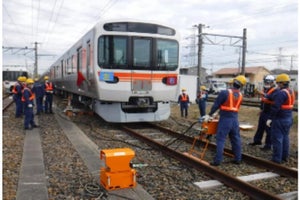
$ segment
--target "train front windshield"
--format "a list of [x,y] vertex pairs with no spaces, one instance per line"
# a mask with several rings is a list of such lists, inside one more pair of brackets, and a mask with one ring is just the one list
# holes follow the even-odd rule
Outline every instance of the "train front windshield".
[[28,77],[28,76],[27,72],[17,71],[3,71],[3,81],[15,81],[17,80],[19,76],[24,76]]
[[174,40],[161,39],[148,37],[122,36],[105,36],[107,35],[99,37],[98,42],[98,62],[99,66],[103,68],[114,69],[125,69],[158,70],[175,70],[178,68],[179,46],[178,42]]

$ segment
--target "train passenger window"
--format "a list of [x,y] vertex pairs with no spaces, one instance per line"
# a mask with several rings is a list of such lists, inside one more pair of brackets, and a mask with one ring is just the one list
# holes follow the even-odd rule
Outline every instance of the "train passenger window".
[[77,49],[77,72],[82,71],[82,48],[81,47]]
[[103,36],[99,38],[98,45],[98,60],[99,66],[106,68],[127,68],[127,63],[128,65],[127,58],[127,39],[126,37],[114,36]]
[[134,38],[133,45],[133,67],[137,67],[150,68],[151,66],[151,40],[148,38]]
[[156,51],[156,55],[157,69],[168,70],[173,70],[177,68],[178,66],[179,46],[177,42],[175,41],[169,40],[165,40],[159,39],[157,40]]

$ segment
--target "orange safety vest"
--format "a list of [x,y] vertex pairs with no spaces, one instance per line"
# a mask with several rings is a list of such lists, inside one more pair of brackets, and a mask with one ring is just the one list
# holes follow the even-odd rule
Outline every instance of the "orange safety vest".
[[281,106],[281,109],[284,110],[292,110],[293,108],[293,107],[295,100],[295,94],[293,90],[289,89],[281,89],[287,94],[288,98]]
[[33,101],[35,97],[34,93],[32,93],[32,92],[29,88],[25,87],[22,91],[22,96],[21,100],[22,102],[26,102],[26,99],[24,97],[24,91],[27,90],[31,93],[30,94],[29,100],[32,101]]
[[53,86],[51,82],[49,83],[45,83],[46,87],[45,90],[48,91],[53,91]]
[[241,92],[239,92],[239,96],[238,98],[234,98],[233,93],[231,89],[228,89],[229,94],[227,100],[220,106],[220,110],[236,112],[238,112],[243,98]]
[[[261,99],[261,100],[263,103],[270,104],[274,104],[274,101],[269,100],[269,99],[264,97],[263,95]],[[275,90],[275,87],[271,88],[267,93],[267,95],[268,95],[272,94]]]
[[17,84],[18,85],[22,87],[22,85],[20,83],[16,82],[12,90],[13,95],[14,94],[17,94],[18,92],[16,89]]
[[181,95],[180,101],[184,102],[188,101],[188,95],[187,94],[185,95]]

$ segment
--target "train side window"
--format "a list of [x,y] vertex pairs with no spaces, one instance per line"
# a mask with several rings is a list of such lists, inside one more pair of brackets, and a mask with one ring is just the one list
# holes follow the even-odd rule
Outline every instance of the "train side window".
[[87,61],[86,65],[87,67],[86,76],[89,81],[90,75],[90,71],[91,71],[90,67],[91,69],[90,62],[91,57],[90,54],[91,46],[90,41],[87,42],[86,57],[86,63]]
[[61,60],[61,67],[60,65],[61,69],[61,78],[65,77],[64,76],[64,60]]
[[77,72],[82,71],[82,48],[81,47],[77,49]]

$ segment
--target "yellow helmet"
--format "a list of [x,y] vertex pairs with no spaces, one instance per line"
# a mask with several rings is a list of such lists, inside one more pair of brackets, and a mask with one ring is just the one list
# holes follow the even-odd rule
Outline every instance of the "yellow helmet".
[[20,76],[16,79],[21,82],[22,80],[22,76]]
[[44,80],[49,80],[49,78],[50,77],[46,76],[45,75]]
[[182,91],[186,91],[186,88],[182,88]]
[[289,82],[290,80],[290,79],[289,75],[288,75],[284,73],[281,74],[280,74],[276,77],[276,81],[277,83],[280,82]]
[[199,88],[202,90],[206,90],[206,86],[203,85]]
[[239,75],[233,79],[237,81],[242,85],[245,85],[247,81],[244,75]]
[[34,80],[30,78],[29,77],[26,81],[27,84],[33,84],[34,82]]
[[40,79],[37,78],[35,78],[34,81],[36,82]]
[[26,82],[27,78],[25,76],[21,76],[20,79],[21,82]]

